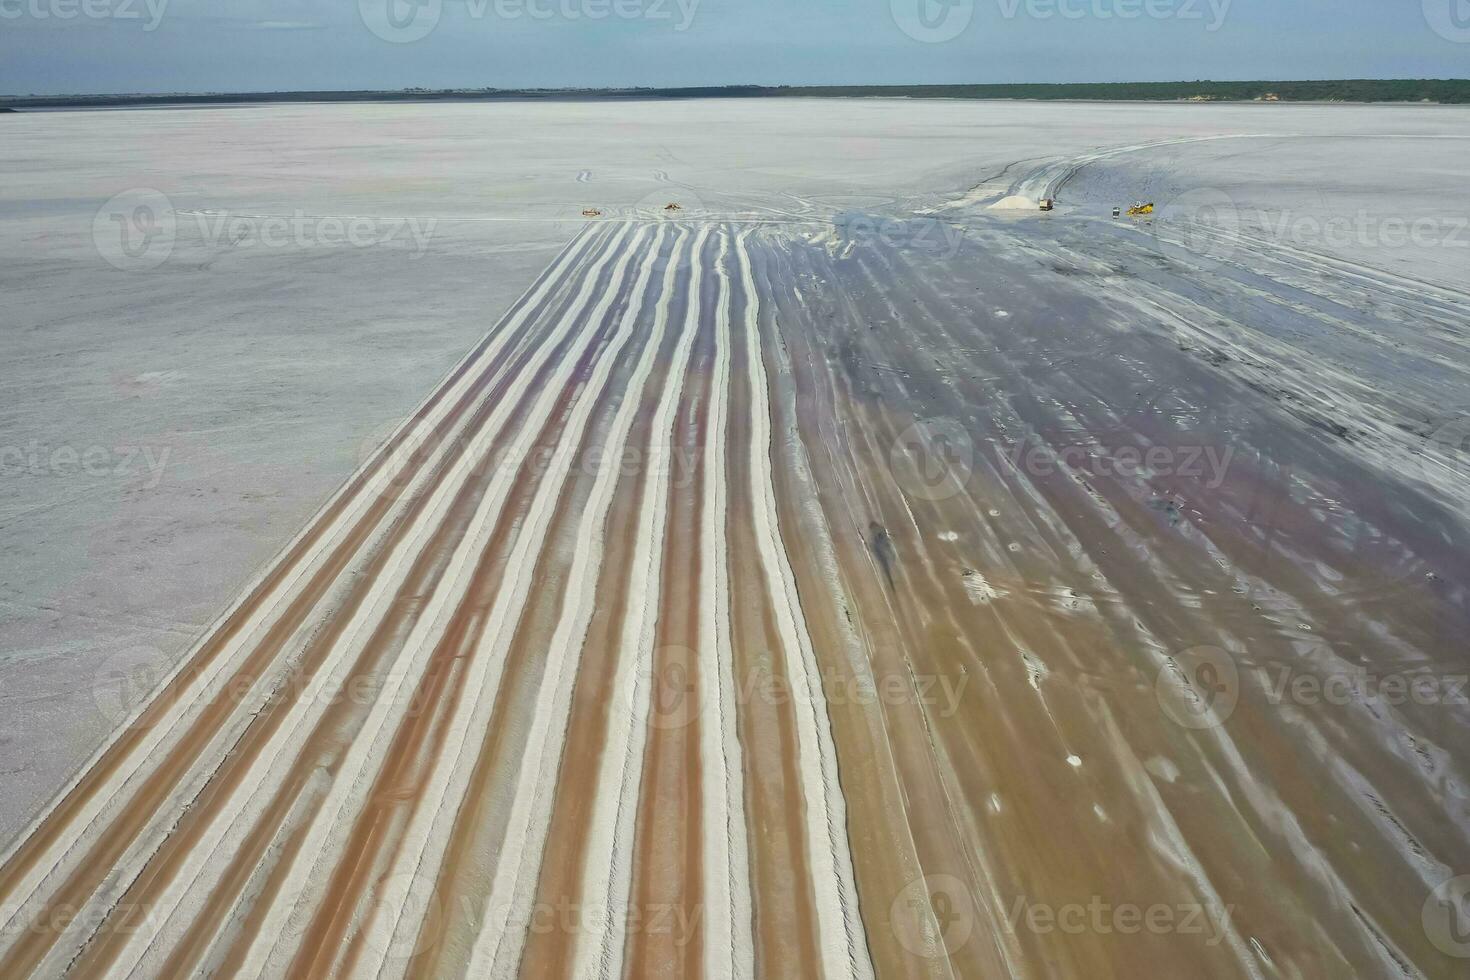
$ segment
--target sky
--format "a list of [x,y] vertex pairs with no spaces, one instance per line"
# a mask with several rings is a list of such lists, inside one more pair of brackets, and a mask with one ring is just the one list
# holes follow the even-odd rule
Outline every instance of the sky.
[[1470,0],[0,0],[0,95],[511,87],[598,87],[754,84],[880,84],[1470,76]]

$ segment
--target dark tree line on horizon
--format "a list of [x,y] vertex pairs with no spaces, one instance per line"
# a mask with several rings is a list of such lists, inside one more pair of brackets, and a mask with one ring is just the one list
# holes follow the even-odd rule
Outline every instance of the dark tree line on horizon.
[[54,96],[0,96],[0,107],[38,108],[178,104],[225,104],[247,102],[379,101],[435,101],[517,99],[565,99],[827,97],[875,97],[1025,100],[1127,101],[1176,101],[1389,102],[1470,103],[1470,79],[1352,79],[1311,81],[1215,81],[877,86],[766,86],[744,85],[661,88],[598,89],[437,89],[413,88],[396,90],[86,95]]

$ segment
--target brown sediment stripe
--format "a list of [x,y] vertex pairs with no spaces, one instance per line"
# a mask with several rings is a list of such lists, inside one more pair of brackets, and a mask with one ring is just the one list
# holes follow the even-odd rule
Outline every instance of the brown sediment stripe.
[[[134,799],[163,800],[191,768],[229,716],[241,706],[235,696],[239,691],[252,689],[265,675],[285,642],[295,633],[318,602],[336,586],[343,571],[395,501],[391,496],[381,496],[372,503],[364,520],[360,521],[307,586],[257,644],[223,690],[224,694],[206,706],[179,744],[148,776]],[[48,906],[81,909],[138,834],[157,814],[156,807],[132,805],[109,824],[72,876],[48,898]],[[64,924],[58,929],[30,929],[0,963],[4,969],[24,969],[26,963],[36,964],[64,930]],[[483,381],[477,380],[441,424],[441,432],[458,421],[481,396]],[[370,560],[382,556],[403,533],[410,521],[396,520]],[[486,380],[497,375],[499,384],[514,376],[514,370],[500,372],[501,361],[486,367]],[[431,478],[431,490],[449,466],[447,460]],[[422,445],[408,462],[417,463],[426,454]],[[423,497],[410,500],[410,509],[416,513]],[[268,707],[278,707],[280,702],[274,699]]]
[[[59,839],[99,789],[130,756],[253,615],[300,562],[408,436],[415,423],[429,416],[484,352],[521,313],[535,292],[547,285],[553,272],[585,243],[592,242],[594,235],[577,235],[499,323],[449,374],[407,420],[310,521],[303,532],[285,549],[243,599],[211,627],[201,645],[185,659],[178,671],[84,768],[50,808],[19,839],[0,867],[0,909],[16,907],[16,886]],[[421,447],[403,465],[413,467],[421,458]],[[382,513],[375,511],[367,516],[371,522]],[[440,428],[453,423],[449,417]]]
[[[639,468],[614,500],[609,526],[611,532],[597,590],[599,602],[590,627],[577,680],[548,839],[557,842],[555,848],[548,844],[542,860],[539,888],[534,908],[553,912],[552,926],[529,931],[520,967],[520,975],[552,978],[569,976],[572,945],[583,908],[580,887],[587,825],[591,817],[591,791],[605,737],[608,708],[614,696],[613,681],[617,656],[616,640],[627,614],[628,577],[624,557],[631,553],[637,535],[634,512],[648,478],[647,469]],[[635,424],[634,444],[648,446],[653,406],[646,407]],[[665,346],[671,348],[677,337],[671,334]],[[666,372],[667,359],[662,358],[661,371]]]
[[667,461],[676,476],[671,484],[651,678],[647,744],[638,801],[625,976],[636,978],[699,978],[703,976],[704,911],[703,826],[703,781],[700,753],[702,719],[699,694],[714,651],[701,649],[700,606],[705,579],[713,570],[702,567],[704,502],[710,464],[705,453],[715,341],[712,282],[706,281],[702,296],[692,297],[698,308],[698,331],[672,432],[672,449]]
[[[186,973],[214,936],[248,879],[257,874],[267,846],[273,841],[288,813],[300,820],[315,805],[298,798],[319,771],[332,770],[368,709],[356,695],[375,689],[377,676],[392,663],[397,648],[425,607],[421,598],[437,588],[447,563],[450,544],[461,537],[492,474],[484,463],[477,465],[431,537],[415,558],[394,602],[390,604],[338,689],[355,695],[337,699],[298,746],[292,746],[298,757],[263,813],[253,820],[248,833],[168,962],[171,969]],[[395,544],[428,505],[432,492],[470,441],[463,437],[428,491],[419,495],[393,534],[355,578],[353,588],[322,629],[314,633],[292,675],[292,683],[260,712],[172,833],[119,903],[120,914],[148,918],[159,890],[168,886],[212,819],[216,818],[287,716],[290,703],[300,695],[358,611],[372,584],[383,572]],[[103,972],[134,929],[128,921],[108,921],[76,967],[78,977],[93,969]],[[526,365],[528,350],[497,380],[469,424],[468,432],[479,431]],[[552,352],[538,372],[538,378],[549,373],[573,339],[569,334]],[[534,384],[517,405],[517,414],[527,411]],[[514,431],[513,417],[503,431]],[[496,449],[492,448],[485,459],[494,460]],[[256,901],[269,901],[269,890]],[[320,790],[311,796],[319,804]]]
[[716,349],[714,357],[710,422],[702,457],[705,462],[705,499],[702,544],[709,573],[702,584],[700,613],[701,647],[706,651],[699,692],[706,820],[703,850],[705,901],[699,918],[704,928],[706,975],[713,980],[753,980],[755,973],[749,874],[749,853],[744,816],[744,784],[736,718],[738,701],[730,627],[729,490],[731,461],[728,452],[732,347],[734,343],[732,232],[723,228],[715,268],[718,283],[715,317]]
[[[464,672],[478,632],[495,601],[518,524],[540,482],[524,471],[510,492],[507,507],[481,554],[466,597],[431,657],[412,701],[419,709],[412,712],[398,732],[346,846],[346,853],[328,887],[327,896],[301,943],[306,956],[292,965],[292,975],[308,976],[348,971],[357,946],[347,938],[349,923],[381,873],[390,842],[401,835],[413,804],[421,799],[435,751],[445,741],[453,692],[465,682]],[[552,422],[538,440],[538,448],[553,448],[560,435]],[[558,407],[561,416],[574,391],[566,390]]]
[[[863,322],[836,289],[803,322],[804,329],[784,332],[795,373],[787,399],[792,423],[801,433],[824,514],[815,530],[837,557],[829,563],[814,554],[807,535],[789,537],[798,576],[820,577],[816,570],[829,564],[840,574],[843,620],[836,621],[828,604],[812,603],[807,610],[814,632],[826,635],[834,653],[853,640],[862,646],[858,660],[869,669],[861,675],[838,655],[826,662],[844,693],[904,690],[905,696],[873,698],[838,697],[830,706],[849,810],[855,870],[869,947],[878,975],[888,977],[1002,976],[1008,973],[1003,958],[983,955],[990,943],[983,937],[968,938],[954,949],[955,958],[921,955],[917,942],[927,927],[943,935],[924,908],[903,898],[934,899],[923,883],[925,874],[966,882],[967,894],[977,894],[963,853],[971,845],[951,831],[935,839],[929,829],[944,829],[949,821],[934,818],[951,807],[935,765],[923,698],[915,687],[903,637],[897,630],[890,594],[866,544],[875,510],[865,500],[887,461],[864,451],[871,399],[853,398],[854,380],[823,352],[844,339],[839,332]],[[958,680],[970,697],[980,697],[980,681],[966,676],[964,662],[925,676]],[[831,269],[802,261],[769,273],[774,276],[830,276]],[[782,255],[768,255],[768,262],[781,263]],[[821,585],[814,582],[810,594],[820,594]]]
[[[774,316],[762,315],[756,281],[747,245],[748,233],[735,242],[740,271],[748,299],[745,333],[752,402],[751,492],[757,544],[790,681],[791,703],[797,724],[799,764],[806,814],[807,851],[823,973],[833,976],[872,976],[854,884],[843,796],[822,683],[821,662],[813,647],[786,546],[776,495],[775,464],[776,441],[766,359],[770,358],[773,374],[781,369],[780,331]],[[762,341],[763,323],[769,323],[770,347]]]
[[[574,701],[562,709],[557,750],[563,763],[535,783],[535,805],[554,804],[534,825],[538,836],[526,843],[530,851],[514,866],[514,883],[500,882],[507,865],[497,866],[497,879],[476,940],[470,976],[503,976],[505,963],[512,971],[521,955],[533,963],[543,956],[554,960],[552,967],[524,967],[523,974],[547,973],[560,965],[569,953],[567,944],[581,900],[581,853],[589,811],[571,796],[593,786],[591,776],[575,776],[579,767],[597,768],[612,686],[614,637],[621,634],[626,610],[626,555],[636,546],[633,513],[650,470],[641,465],[631,473],[608,472],[600,474],[600,489],[608,508],[595,577],[595,605],[582,598],[576,635],[561,638],[556,652],[564,661],[573,656],[568,646],[579,643]],[[669,368],[679,344],[679,333],[666,328],[682,307],[675,279],[689,236],[680,229],[661,275],[660,302],[654,311],[657,346],[639,370],[637,391],[630,391],[619,411],[620,440],[640,460],[647,460],[654,447],[650,429],[654,407],[643,395],[670,383]],[[555,886],[554,896],[537,902],[537,870],[543,897]],[[531,884],[532,892],[522,899],[522,881]],[[557,832],[560,823],[570,828]]]
[[[527,930],[519,964],[519,975],[553,977],[570,975],[577,944],[596,924],[583,917],[590,907],[600,912],[606,899],[584,890],[585,870],[603,752],[607,748],[609,716],[615,703],[629,694],[616,686],[634,578],[628,572],[640,538],[638,512],[655,481],[649,467],[643,465],[622,482],[613,500],[603,561],[597,584],[598,602],[584,643],[562,757],[556,778],[555,799],[532,908],[550,912],[550,927]],[[688,321],[684,289],[673,289],[689,253],[682,237],[667,265],[662,314],[682,327],[668,332],[647,389],[666,393],[683,381],[675,366]],[[647,459],[663,444],[654,424],[658,407],[645,402],[638,411],[626,444],[637,448],[640,459]]]
[[[265,908],[261,926],[251,934],[240,934],[230,955],[239,969],[254,975],[277,957],[288,959],[295,950],[300,931],[283,932],[299,904],[302,915],[310,911],[308,904],[321,900],[320,889],[327,882],[343,841],[333,836],[351,808],[363,805],[358,797],[378,770],[377,763],[409,709],[416,707],[407,696],[418,688],[419,679],[462,595],[461,589],[470,579],[487,536],[495,530],[495,521],[519,466],[497,467],[491,487],[477,509],[472,529],[455,544],[448,586],[441,585],[429,599],[429,609],[416,625],[400,659],[400,669],[389,676],[355,739],[348,747],[322,804],[306,823],[306,835],[288,868],[278,868],[274,874],[286,876],[283,883],[302,893],[301,903],[275,901]],[[558,367],[556,378],[538,394],[532,420],[526,420],[509,451],[509,459],[518,460],[534,448],[534,440],[576,365],[571,359]],[[574,312],[563,315],[557,334],[572,332],[595,284],[590,278],[582,285]],[[478,456],[487,445],[488,433],[477,436]],[[589,331],[578,344],[589,345],[594,336]],[[599,270],[607,264],[606,257],[599,261]],[[271,969],[285,969],[284,961]]]
[[[343,973],[378,972],[379,963],[359,964],[364,955],[382,955],[391,946],[392,924],[382,947],[366,948],[373,915],[383,913],[379,882],[402,875],[416,876],[429,840],[413,830],[433,829],[438,820],[457,811],[464,798],[455,781],[472,739],[468,718],[493,709],[504,657],[495,644],[507,644],[522,621],[534,559],[543,550],[558,504],[567,494],[573,470],[555,463],[580,446],[609,377],[635,331],[633,321],[614,309],[619,299],[626,307],[636,302],[636,287],[626,274],[635,259],[645,255],[642,232],[613,274],[615,283],[589,317],[602,325],[597,343],[589,344],[587,360],[568,381],[531,455],[553,461],[548,474],[522,472],[510,490],[511,506],[501,510],[493,535],[480,551],[480,564],[445,637],[431,659],[417,700],[432,706],[432,717],[411,718],[399,731],[347,847],[334,882],[292,970],[308,976],[329,969]],[[321,953],[335,949],[341,960],[331,967]],[[644,266],[652,264],[655,251],[647,250]]]
[[798,767],[797,733],[785,658],[778,655],[780,641],[755,538],[754,502],[748,464],[753,445],[752,414],[765,408],[754,402],[749,346],[745,341],[750,307],[755,301],[744,281],[737,276],[733,304],[734,340],[731,351],[732,378],[728,451],[732,474],[741,474],[728,484],[731,625],[739,739],[741,751],[750,866],[748,870],[754,928],[756,976],[823,976],[806,844],[803,795]]
[[615,685],[619,694],[609,715],[608,739],[598,776],[588,851],[583,872],[583,895],[592,895],[597,908],[617,911],[596,926],[577,933],[573,972],[579,977],[605,977],[622,973],[629,928],[633,926],[630,902],[638,796],[647,732],[651,671],[659,611],[657,604],[664,572],[662,561],[667,528],[671,475],[663,465],[698,329],[700,289],[704,271],[700,261],[709,240],[709,226],[702,226],[696,235],[689,279],[689,303],[685,312],[686,326],[675,354],[672,384],[662,392],[654,422],[660,440],[650,463],[653,480],[640,504],[639,533],[631,566],[633,606],[619,642],[621,656]]
[[[481,631],[469,668],[468,682],[454,704],[450,739],[437,752],[423,796],[388,866],[393,878],[421,880],[421,868],[437,866],[473,770],[478,742],[474,735],[487,727],[508,652],[536,582],[534,557],[544,546],[558,495],[540,495],[525,519],[495,604]],[[411,941],[423,922],[422,908],[389,892],[376,898],[360,931],[374,958],[365,969],[377,973],[396,935]],[[637,332],[637,317],[622,317],[610,354],[601,361],[587,387],[590,393],[578,401],[568,424],[572,435],[565,447],[568,454],[575,451],[624,348]],[[651,248],[642,252],[637,281],[644,284],[659,259],[659,251]],[[610,298],[600,302],[593,319],[605,317],[611,309]],[[621,262],[618,275],[624,283],[633,255]],[[649,228],[640,229],[640,241]]]
[[[597,598],[591,587],[601,570],[605,524],[620,481],[627,438],[667,332],[667,318],[659,307],[672,295],[667,282],[653,286],[652,265],[645,265],[624,318],[638,329],[642,349],[616,372],[600,424],[589,434],[575,459],[583,464],[576,492],[564,494],[552,523],[557,532],[543,553],[536,580],[548,584],[533,600],[507,654],[506,673],[434,883],[410,975],[422,978],[491,975],[499,955],[506,928],[523,927],[534,916],[518,906],[525,868],[538,868],[548,814],[539,813],[546,763],[560,754],[576,665]],[[670,244],[662,232],[653,247],[656,255],[681,244],[683,235]]]
[[[597,586],[598,603],[585,642],[561,764],[548,841],[543,857],[534,909],[550,911],[552,925],[529,930],[519,970],[521,976],[553,978],[569,976],[572,942],[582,908],[580,886],[586,836],[585,829],[591,815],[591,789],[605,739],[606,717],[613,695],[612,680],[616,664],[615,636],[620,635],[626,614],[628,577],[623,559],[632,549],[636,535],[635,508],[648,473],[641,468],[627,480],[629,486],[614,497],[606,554]],[[648,406],[639,416],[630,444],[647,446],[653,406]],[[664,343],[670,349],[677,339],[673,334]],[[661,357],[660,372],[666,372],[667,358]],[[527,923],[512,923],[512,928],[523,928]]]
[[[929,577],[923,541],[914,536],[913,521],[940,506],[921,499],[909,499],[895,482],[892,464],[904,427],[911,423],[912,416],[891,410],[897,406],[894,396],[874,398],[855,394],[851,385],[834,378],[829,384],[834,402],[821,409],[840,413],[834,417],[851,419],[841,461],[850,466],[849,486],[862,497],[860,514],[854,507],[845,517],[848,524],[863,529],[864,539],[871,521],[879,521],[903,557],[902,568],[890,581],[879,573],[871,554],[856,563],[876,601],[858,604],[859,614],[872,619],[868,627],[886,638],[880,653],[891,678],[940,677],[978,663],[980,656],[964,647],[965,655],[949,661],[932,657],[934,644],[954,649],[965,628],[944,604],[961,592],[951,583],[940,583]],[[903,704],[915,712],[909,723],[920,726],[914,733],[914,761],[924,760],[923,769],[904,767],[906,776],[928,770],[942,779],[942,769],[933,755],[929,721],[924,717],[926,704],[915,691]],[[962,487],[954,488],[953,506],[947,507],[949,522],[963,528],[983,520],[977,506]],[[971,848],[962,845],[943,864],[929,867],[962,868],[954,859]],[[904,350],[905,367],[918,368],[919,355]],[[803,394],[817,386],[813,380],[798,385]],[[807,266],[799,263],[789,274],[807,274]],[[962,869],[947,872],[963,876]]]

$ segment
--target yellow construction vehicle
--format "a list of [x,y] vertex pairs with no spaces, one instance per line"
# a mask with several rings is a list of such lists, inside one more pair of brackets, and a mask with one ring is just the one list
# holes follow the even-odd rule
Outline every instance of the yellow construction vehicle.
[[1135,217],[1154,214],[1155,208],[1155,204],[1151,202],[1149,203],[1136,203],[1128,209],[1128,214]]

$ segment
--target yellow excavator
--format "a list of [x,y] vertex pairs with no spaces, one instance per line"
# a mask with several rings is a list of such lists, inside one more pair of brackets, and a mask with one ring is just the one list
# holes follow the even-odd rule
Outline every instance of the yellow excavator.
[[1155,208],[1155,204],[1151,202],[1149,203],[1136,203],[1128,209],[1128,215],[1135,217],[1154,214]]

